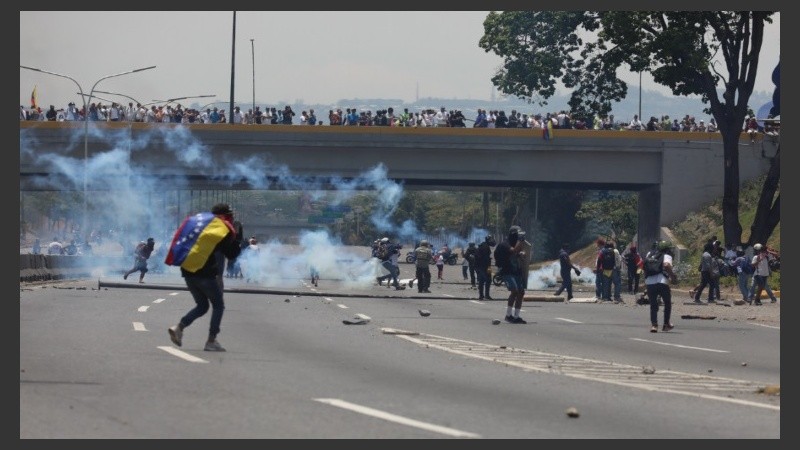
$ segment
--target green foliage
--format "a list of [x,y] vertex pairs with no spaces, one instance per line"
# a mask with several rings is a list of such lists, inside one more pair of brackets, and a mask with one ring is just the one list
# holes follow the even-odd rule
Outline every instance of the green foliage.
[[608,236],[616,242],[618,248],[624,248],[631,240],[637,230],[638,222],[638,194],[627,192],[619,193],[606,193],[597,200],[585,201],[575,215],[576,219],[591,220],[605,227],[608,231]]

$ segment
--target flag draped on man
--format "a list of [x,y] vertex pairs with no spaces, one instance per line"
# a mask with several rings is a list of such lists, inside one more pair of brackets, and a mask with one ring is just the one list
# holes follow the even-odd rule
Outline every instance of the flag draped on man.
[[32,108],[36,108],[38,107],[37,100],[37,87],[35,84],[35,88],[34,86],[31,96],[31,106]]
[[201,268],[217,245],[229,232],[235,232],[230,224],[226,221],[209,212],[203,212],[187,217],[177,230],[174,236],[165,261],[166,265],[179,266],[190,272],[195,272]]

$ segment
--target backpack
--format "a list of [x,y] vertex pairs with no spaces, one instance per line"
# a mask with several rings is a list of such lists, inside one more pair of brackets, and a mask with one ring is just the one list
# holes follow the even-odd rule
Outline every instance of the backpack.
[[721,263],[719,259],[717,258],[712,258],[710,265],[709,272],[712,277],[716,278],[720,276],[721,274],[720,267]]
[[494,251],[493,255],[495,260],[495,266],[503,268],[511,268],[510,253],[510,247],[504,243],[497,246]]
[[750,275],[754,273],[755,272],[755,268],[749,258],[745,257],[743,257],[740,262],[740,266],[741,270],[742,273]]
[[613,249],[605,247],[601,251],[601,256],[600,256],[602,268],[604,270],[614,270],[616,261],[615,256]]
[[388,247],[390,246],[386,245],[383,244],[378,246],[377,252],[377,256],[381,261],[385,261],[389,259],[389,254]]
[[654,253],[649,253],[646,257],[644,261],[644,268],[645,276],[648,277],[654,275],[660,275],[663,271],[663,254],[659,252]]

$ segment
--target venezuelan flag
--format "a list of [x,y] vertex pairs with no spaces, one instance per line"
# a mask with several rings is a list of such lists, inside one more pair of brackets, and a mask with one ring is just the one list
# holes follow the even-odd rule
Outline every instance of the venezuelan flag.
[[37,98],[37,86],[35,85],[32,92],[31,97],[31,108],[36,108],[38,107]]
[[209,212],[204,212],[187,217],[178,229],[175,234],[165,260],[166,264],[181,267],[190,272],[195,272],[204,266],[209,257],[219,243],[230,233],[235,233],[231,225],[226,221]]

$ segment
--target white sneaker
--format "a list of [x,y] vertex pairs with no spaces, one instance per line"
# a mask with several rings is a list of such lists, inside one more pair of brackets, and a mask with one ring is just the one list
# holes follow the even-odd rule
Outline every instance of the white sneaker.
[[182,331],[178,325],[175,325],[168,328],[169,335],[173,343],[179,347],[182,346]]

